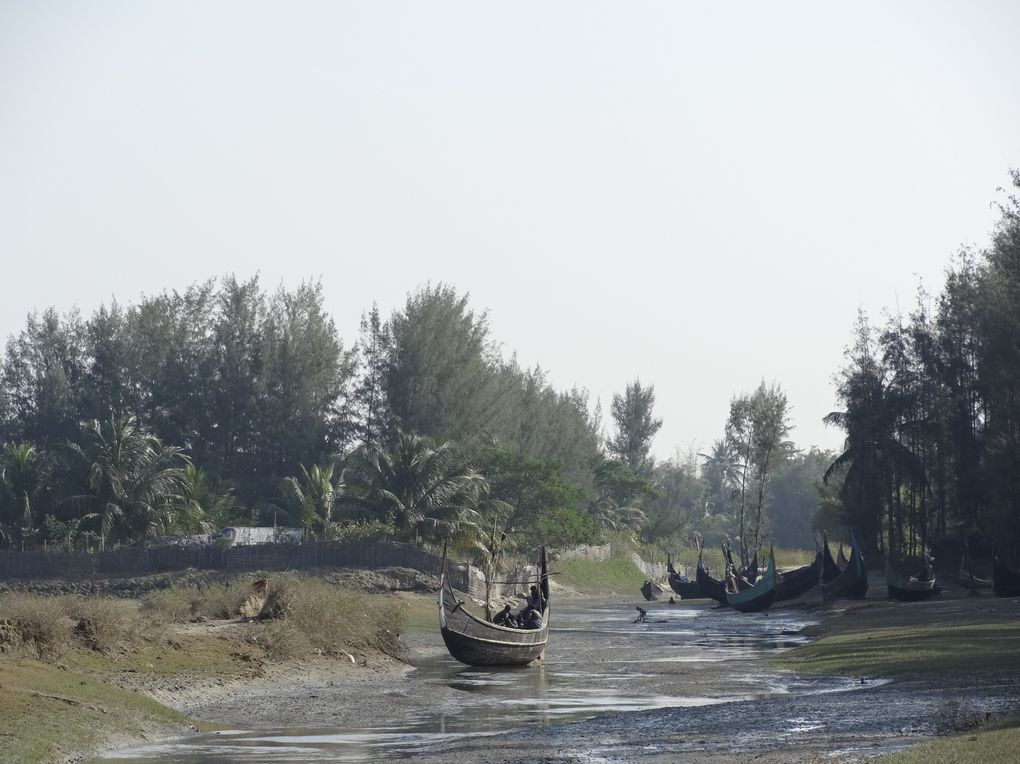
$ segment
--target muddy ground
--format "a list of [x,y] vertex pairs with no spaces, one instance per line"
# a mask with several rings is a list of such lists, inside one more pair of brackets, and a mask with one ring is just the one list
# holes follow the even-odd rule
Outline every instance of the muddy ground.
[[[1020,708],[1020,677],[1008,675],[920,676],[897,680],[801,677],[769,668],[769,657],[806,640],[799,632],[821,616],[811,603],[751,617],[703,604],[652,607],[647,624],[633,624],[634,602],[569,602],[558,612],[544,666],[502,673],[467,668],[450,660],[435,630],[417,630],[405,636],[407,665],[376,658],[356,667],[314,662],[238,687],[180,688],[159,698],[194,717],[239,732],[220,755],[215,732],[205,734],[200,744],[150,751],[137,759],[182,762],[234,761],[238,750],[247,750],[246,760],[292,761],[406,759],[443,762],[761,761],[766,762],[858,762],[936,735],[968,728]],[[302,740],[287,757],[263,747],[268,736],[279,746]]]

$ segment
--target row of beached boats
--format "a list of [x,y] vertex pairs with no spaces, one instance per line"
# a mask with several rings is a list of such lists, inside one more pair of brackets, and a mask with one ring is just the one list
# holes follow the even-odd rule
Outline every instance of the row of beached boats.
[[[710,599],[741,612],[762,612],[777,602],[796,599],[819,585],[824,601],[864,598],[868,590],[868,575],[856,536],[851,532],[849,557],[844,556],[842,544],[834,558],[826,539],[811,564],[786,572],[777,572],[773,554],[760,575],[757,553],[746,568],[740,569],[734,564],[728,547],[723,549],[727,572],[723,579],[714,579],[704,564],[700,548],[695,581],[689,581],[675,570],[671,559],[667,564],[669,588],[682,599]],[[540,591],[542,616],[540,628],[520,628],[499,625],[468,611],[453,589],[448,572],[445,549],[442,563],[438,605],[441,634],[452,657],[463,663],[474,666],[525,666],[542,657],[548,642],[551,610],[547,559],[544,547],[541,551],[536,585]],[[887,564],[886,579],[890,598],[907,602],[923,600],[938,595],[939,589],[929,565],[927,575],[908,577]],[[996,558],[991,583],[968,576],[973,588],[987,584],[1001,597],[1020,597],[1020,574]],[[649,581],[641,590],[648,600],[657,598]]]
[[[772,558],[759,579],[757,554],[746,569],[738,571],[729,549],[724,545],[723,552],[727,573],[723,579],[714,579],[704,564],[700,549],[695,580],[691,581],[677,572],[670,559],[667,563],[668,583],[672,591],[682,599],[709,598],[742,612],[762,612],[775,603],[798,598],[819,585],[824,602],[842,598],[859,599],[866,597],[869,584],[867,571],[856,535],[851,532],[849,559],[844,555],[842,543],[834,559],[826,539],[811,564],[786,572],[777,572]],[[885,577],[889,598],[903,602],[917,602],[939,596],[941,588],[937,582],[931,560],[927,560],[924,571],[916,576],[908,576],[887,559]],[[965,569],[961,571],[960,584],[969,589],[990,588],[1001,597],[1020,597],[1020,573],[1008,566],[995,555],[993,563],[993,575],[990,581],[975,577]],[[650,581],[646,582],[641,594],[647,599],[658,599]]]

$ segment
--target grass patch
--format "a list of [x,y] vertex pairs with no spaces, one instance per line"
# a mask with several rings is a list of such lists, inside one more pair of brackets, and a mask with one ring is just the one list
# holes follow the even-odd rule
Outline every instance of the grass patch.
[[4,719],[0,732],[0,757],[3,761],[32,763],[59,760],[88,751],[92,751],[119,735],[137,735],[155,730],[182,729],[187,721],[184,716],[146,697],[111,686],[78,673],[35,660],[0,658],[0,718]]
[[554,563],[551,568],[557,575],[553,578],[555,582],[585,593],[623,592],[636,594],[647,577],[640,570],[629,556],[617,556],[605,561],[598,562],[582,559],[561,560]]
[[4,636],[2,648],[6,650],[24,649],[42,659],[55,659],[67,650],[71,637],[71,621],[67,614],[64,599],[17,593],[10,593],[0,597],[0,622],[4,622]]
[[1020,671],[1020,622],[999,603],[962,598],[920,603],[870,602],[849,607],[841,614],[832,614],[818,630],[821,636],[817,641],[794,649],[773,660],[779,665],[801,673],[884,676],[931,672]]
[[930,741],[906,750],[883,756],[877,760],[883,764],[969,764],[973,762],[999,762],[1016,761],[1020,747],[1020,716],[1013,717],[982,728]]
[[[396,655],[399,649],[399,637],[404,625],[405,605],[391,597],[375,596],[341,588],[316,578],[295,574],[285,574],[272,579],[266,610],[276,614],[285,620],[287,628],[275,626],[276,631],[262,634],[263,639],[277,642],[288,633],[300,638],[317,651],[334,657],[355,650],[374,649],[390,655]],[[259,630],[265,631],[266,623],[253,626],[257,640]]]

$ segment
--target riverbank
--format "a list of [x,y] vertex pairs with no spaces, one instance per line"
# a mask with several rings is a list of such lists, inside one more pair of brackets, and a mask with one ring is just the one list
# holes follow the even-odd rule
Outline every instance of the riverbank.
[[[633,624],[633,598],[587,600],[560,589],[557,600],[575,621],[557,620],[546,665],[502,677],[540,682],[521,687],[520,703],[540,702],[545,721],[523,727],[498,703],[488,710],[513,734],[452,738],[415,751],[416,759],[466,763],[498,753],[500,761],[674,760],[677,755],[695,755],[706,761],[732,760],[735,751],[750,752],[761,761],[858,761],[935,738],[935,744],[960,745],[943,735],[964,729],[964,749],[1004,751],[1017,742],[1015,727],[990,730],[1020,704],[1020,600],[956,597],[906,605],[878,599],[824,606],[809,598],[792,608],[776,608],[766,616],[747,616],[701,604],[652,603],[648,624]],[[439,714],[448,728],[472,725],[470,713],[490,678],[450,664],[435,629],[435,605],[432,595],[397,593],[386,596],[403,609],[409,629],[401,638],[403,663],[373,649],[279,660],[245,637],[244,624],[224,620],[177,625],[160,645],[108,656],[89,651],[66,655],[54,664],[0,655],[0,695],[10,704],[18,697],[37,714],[33,730],[14,725],[0,740],[0,761],[73,761],[96,751],[188,732],[191,719],[246,729],[363,729],[384,727]],[[55,729],[70,729],[54,750],[9,746],[16,737],[53,735]],[[562,676],[577,676],[577,692],[557,695]],[[78,694],[109,688],[101,703]],[[576,622],[579,609],[592,609],[594,622]],[[38,689],[60,675],[60,689]],[[597,720],[570,721],[600,711]]]

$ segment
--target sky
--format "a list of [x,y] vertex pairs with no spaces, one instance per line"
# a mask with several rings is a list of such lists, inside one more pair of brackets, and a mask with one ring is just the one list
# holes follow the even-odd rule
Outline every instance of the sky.
[[911,310],[919,283],[937,294],[954,252],[986,244],[1009,168],[1020,167],[1020,2],[515,2],[134,2],[0,1],[0,338],[20,331],[30,310],[79,308],[85,315],[115,298],[122,303],[217,276],[259,274],[267,288],[319,279],[344,343],[355,342],[359,318],[375,301],[386,315],[426,282],[452,284],[489,316],[492,336],[525,365],[540,365],[557,387],[584,386],[604,407],[635,377],[655,388],[657,413],[665,421],[653,445],[658,456],[705,447],[722,434],[731,399],[766,381],[787,392],[797,445],[838,449],[843,435],[820,421],[837,406],[834,382],[859,309],[880,322],[884,311]]

